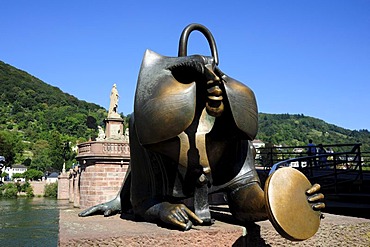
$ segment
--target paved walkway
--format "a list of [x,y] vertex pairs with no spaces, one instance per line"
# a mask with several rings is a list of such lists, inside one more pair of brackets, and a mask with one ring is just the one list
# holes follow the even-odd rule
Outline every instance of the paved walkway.
[[235,225],[231,217],[227,212],[217,211],[212,214],[216,221],[215,225],[209,226],[197,226],[186,232],[166,229],[151,223],[133,221],[130,217],[123,219],[118,215],[106,218],[100,215],[83,218],[77,216],[79,209],[66,209],[60,211],[59,236],[59,246],[66,246],[173,246],[250,246],[254,247],[265,246],[360,246],[370,246],[370,220],[366,219],[328,214],[324,214],[325,218],[321,222],[318,232],[310,239],[300,242],[292,242],[281,237],[275,230],[269,221],[260,222],[247,227]]
[[329,246],[335,246],[339,247],[346,246],[351,247],[370,246],[370,220],[361,218],[342,216],[331,214],[324,214],[325,218],[321,222],[319,230],[314,236],[307,240],[300,242],[292,242],[281,237],[273,228],[270,222],[266,221],[259,223],[261,239],[254,238],[256,244],[258,241],[260,245],[249,245],[252,246]]

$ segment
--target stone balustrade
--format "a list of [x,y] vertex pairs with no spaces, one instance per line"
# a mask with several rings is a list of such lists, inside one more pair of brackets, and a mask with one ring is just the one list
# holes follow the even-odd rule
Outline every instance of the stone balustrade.
[[67,199],[76,207],[85,208],[111,200],[117,195],[120,189],[127,172],[130,159],[130,147],[128,142],[123,141],[105,140],[102,141],[93,141],[82,143],[78,145],[78,154],[76,158],[79,163],[78,169],[71,170],[69,174],[66,178],[70,180],[66,184],[69,189],[67,193],[63,193],[69,196],[69,198],[62,198]]
[[90,141],[92,142],[87,142],[79,144],[78,147],[79,150],[78,155],[79,158],[83,159],[84,157],[87,158],[91,156],[108,156],[112,157],[116,156],[122,158],[128,158],[130,155],[130,148],[129,143],[125,142],[99,141]]

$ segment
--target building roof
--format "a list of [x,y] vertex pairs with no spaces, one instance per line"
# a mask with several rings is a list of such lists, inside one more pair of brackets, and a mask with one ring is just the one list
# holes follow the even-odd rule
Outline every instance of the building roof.
[[59,174],[55,172],[51,173],[48,177],[49,178],[58,178]]
[[12,165],[12,168],[23,168],[27,169],[27,167],[23,165],[19,164],[16,164]]

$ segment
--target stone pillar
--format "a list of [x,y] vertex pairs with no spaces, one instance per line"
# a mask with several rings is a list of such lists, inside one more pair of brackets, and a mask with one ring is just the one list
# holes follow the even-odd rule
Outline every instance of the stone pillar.
[[74,190],[74,207],[80,207],[80,191],[79,184],[80,174],[78,173],[77,172],[73,178]]
[[72,169],[70,170],[69,185],[69,202],[72,203],[74,202],[74,175]]
[[80,208],[86,208],[105,202],[109,201],[115,198],[120,190],[121,186],[126,174],[128,167],[128,162],[112,162],[108,163],[96,163],[93,165],[85,166],[87,165],[81,165],[80,183]]
[[58,177],[58,192],[57,199],[64,200],[68,200],[69,198],[69,177],[67,173],[61,173]]

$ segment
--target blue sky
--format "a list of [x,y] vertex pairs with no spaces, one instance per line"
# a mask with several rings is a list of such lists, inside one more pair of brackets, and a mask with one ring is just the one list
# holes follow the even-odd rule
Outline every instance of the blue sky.
[[[166,56],[177,56],[179,36],[184,27],[191,23],[201,23],[210,29],[216,41],[219,53],[220,69],[230,76],[243,82],[255,92],[260,112],[300,114],[311,116],[348,129],[370,129],[370,0],[343,0],[322,1],[316,0],[246,1],[166,1],[162,0],[146,1],[91,0],[87,1],[14,0],[0,2],[0,60],[26,71],[45,82],[79,98],[108,108],[111,87],[115,82],[120,93],[119,110],[126,115],[132,111],[137,77],[143,54],[147,48]],[[210,55],[205,38],[197,32],[190,35],[188,54]]]

